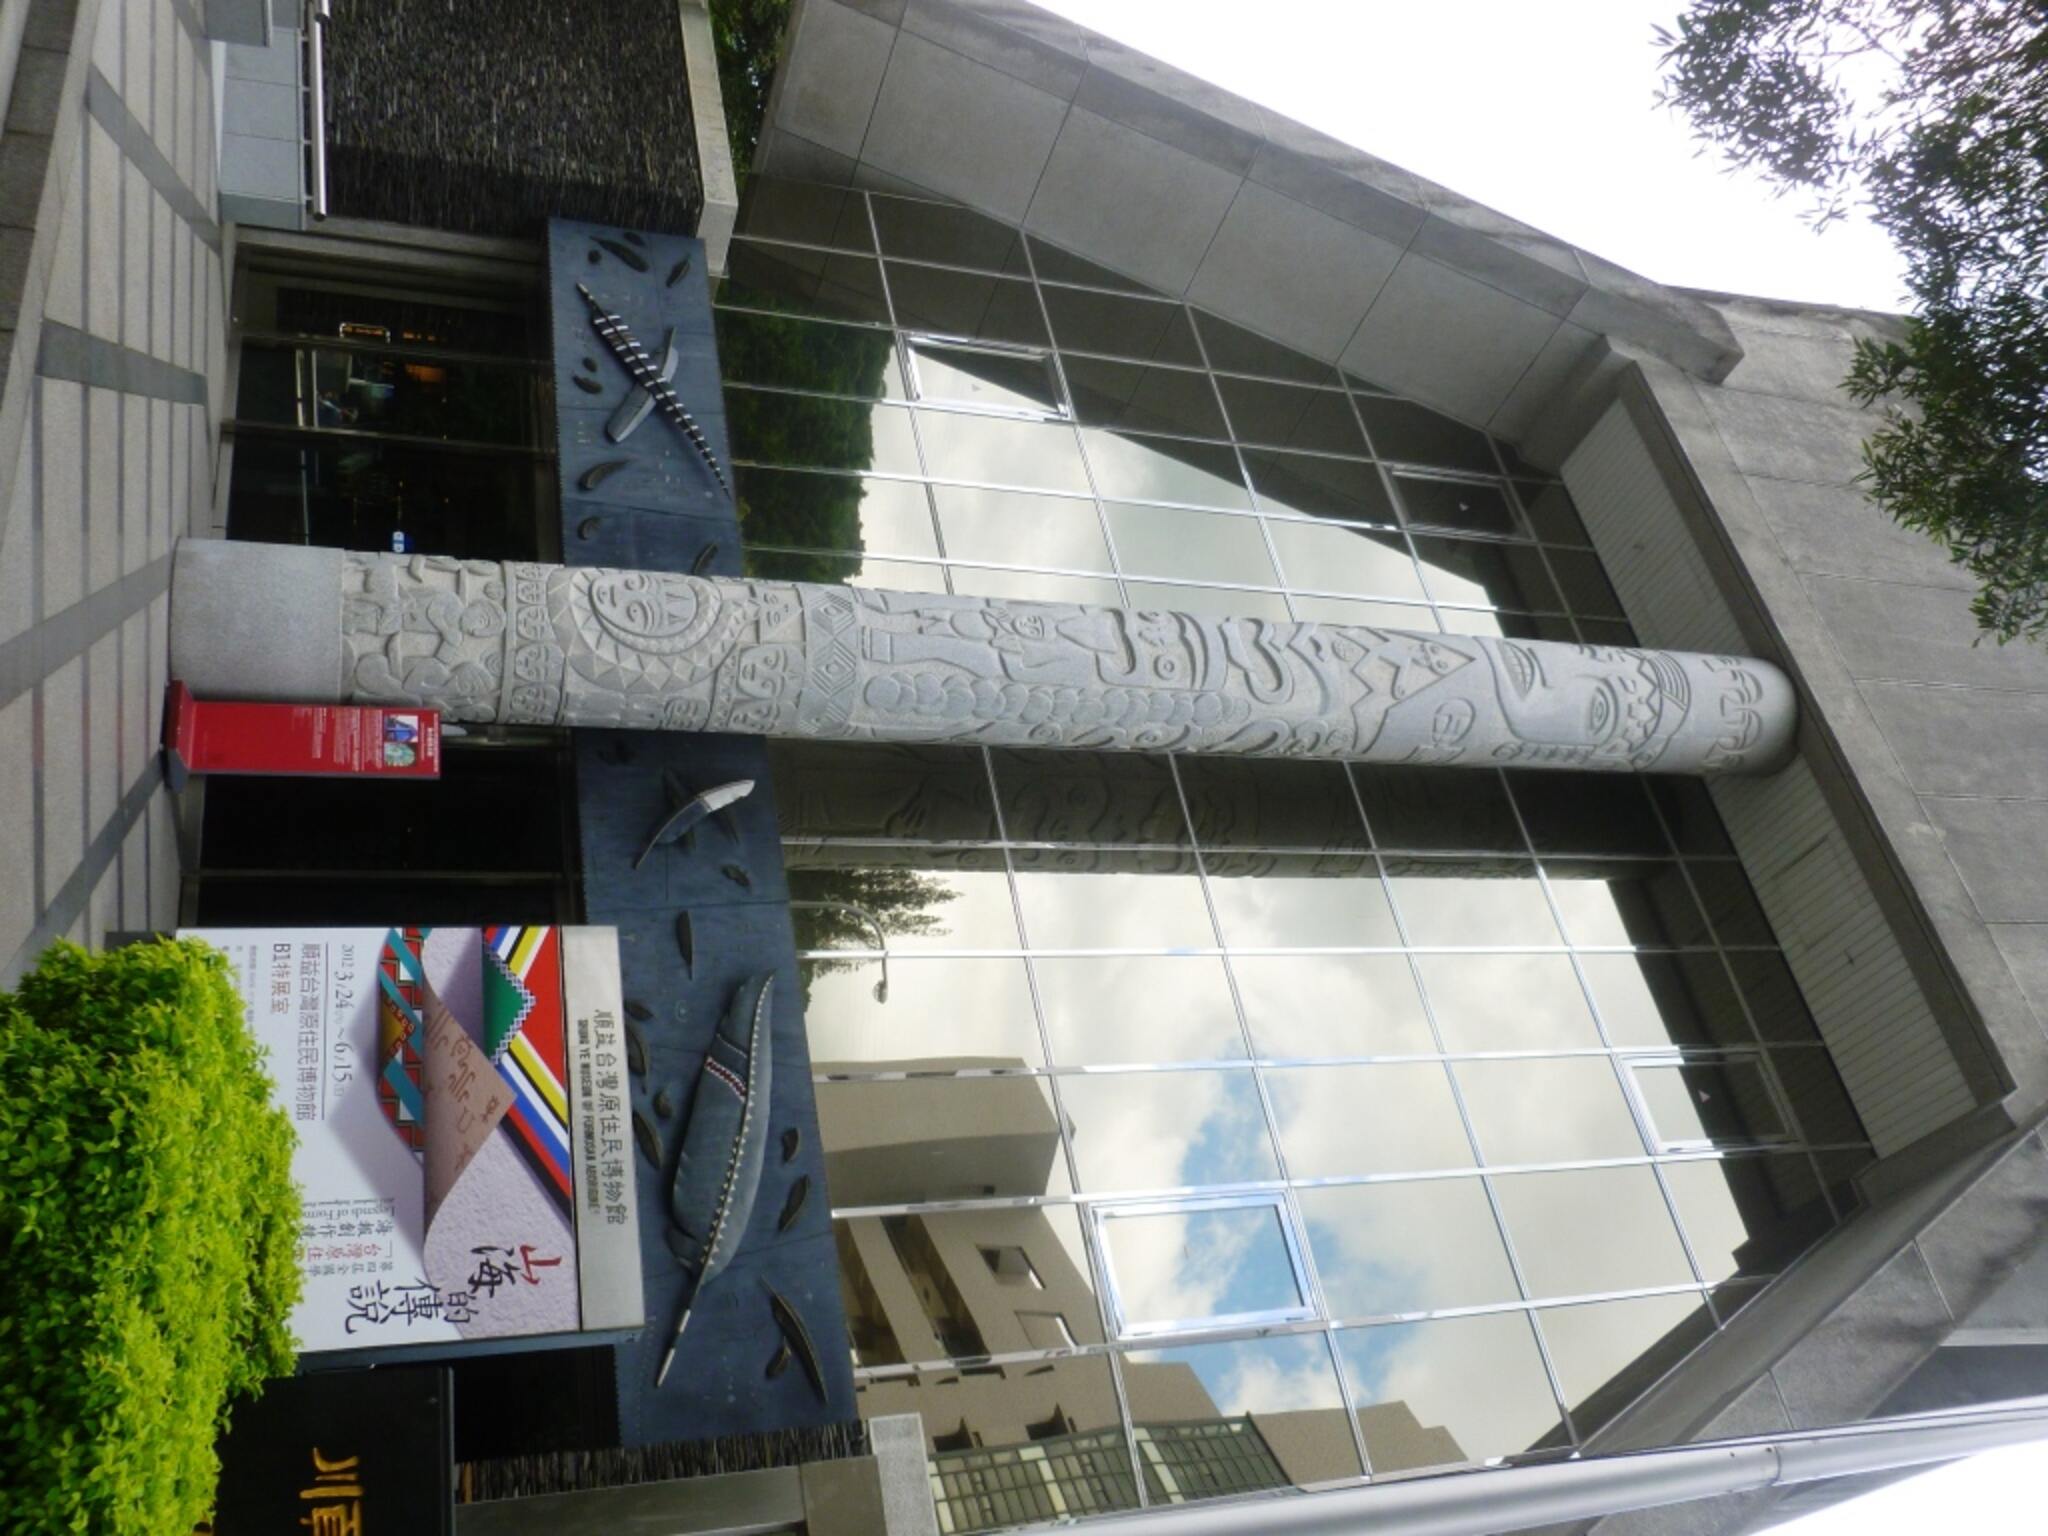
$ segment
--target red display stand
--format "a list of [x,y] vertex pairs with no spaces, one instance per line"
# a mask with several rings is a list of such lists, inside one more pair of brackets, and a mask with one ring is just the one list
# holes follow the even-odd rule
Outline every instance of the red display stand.
[[441,723],[437,710],[380,706],[324,706],[196,700],[184,684],[173,681],[167,692],[163,730],[167,780],[175,790],[192,774],[300,776],[368,776],[437,779],[441,770]]

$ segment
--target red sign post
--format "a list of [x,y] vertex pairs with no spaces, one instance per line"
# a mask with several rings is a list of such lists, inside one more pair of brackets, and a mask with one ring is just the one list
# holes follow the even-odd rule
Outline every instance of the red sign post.
[[164,723],[167,780],[177,789],[189,774],[309,776],[373,776],[436,779],[441,771],[441,724],[438,711],[405,707],[367,706],[324,706],[196,700],[183,683],[173,681],[167,693]]

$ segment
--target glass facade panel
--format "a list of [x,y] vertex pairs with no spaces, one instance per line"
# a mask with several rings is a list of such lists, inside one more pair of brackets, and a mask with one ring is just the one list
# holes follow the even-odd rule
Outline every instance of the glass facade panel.
[[1078,420],[1091,425],[1223,439],[1227,434],[1208,375],[1198,371],[1080,356],[1066,356],[1062,364]]
[[933,477],[1086,495],[1090,486],[1071,427],[1065,424],[1016,421],[962,413],[920,410],[916,416],[929,470]]
[[864,251],[874,249],[866,199],[857,191],[767,177],[754,177],[735,227],[739,235]]
[[1140,437],[1085,427],[1082,434],[1098,493],[1106,500],[1125,499],[1174,502],[1211,507],[1246,509],[1251,505],[1233,451],[1227,447],[1168,437]]
[[1031,564],[1076,571],[1111,571],[1112,565],[1097,509],[1092,501],[940,485],[932,488],[947,554],[954,559],[1005,564]]
[[1082,1188],[1092,1194],[1152,1191],[1277,1180],[1279,1172],[1253,1077],[1249,1071],[1186,1070],[1143,1073],[1103,1073],[1061,1078],[1061,1092]]
[[1405,539],[1399,533],[1272,519],[1266,525],[1290,586],[1395,599],[1423,600],[1425,594]]
[[1532,863],[1506,860],[1438,860],[1403,858],[1388,861],[1388,882],[1410,942],[1420,945],[1558,946],[1562,940]]
[[1270,1319],[1305,1314],[1308,1302],[1286,1230],[1283,1205],[1273,1199],[1243,1204],[1229,1199],[1097,1208],[1106,1272],[1112,1277],[1115,1318],[1121,1337],[1177,1331],[1181,1326]]
[[1459,1061],[1452,1068],[1466,1103],[1484,1160],[1490,1165],[1542,1164],[1641,1156],[1645,1149],[1610,1061],[1600,1058]]
[[1589,1295],[1691,1283],[1694,1278],[1654,1173],[1643,1166],[1506,1175],[1491,1180],[1531,1294],[1536,1297]]
[[[1334,1360],[1353,1387],[1358,1427],[1380,1473],[1575,1444],[1694,1338],[1829,1227],[1872,1154],[1704,788],[1696,782],[1210,758],[786,744],[771,747],[862,1411],[920,1410],[945,1528],[962,1530],[1356,1474]],[[1474,430],[971,214],[913,200],[837,193],[764,206],[754,230],[831,250],[744,239],[719,300],[749,572],[941,592],[1606,645],[1631,638],[1565,491]],[[1095,1290],[1107,1209],[1174,1202],[1175,1239],[1110,1266],[1161,1288],[1149,1319],[1208,1331],[1113,1338]],[[1283,1336],[1217,1343],[1218,1319],[1277,1315]],[[1575,1411],[1568,1434],[1537,1343],[1542,1328]],[[886,262],[861,254],[872,200]]]
[[1066,1065],[1132,1064],[1241,1058],[1247,1054],[1222,961],[1214,956],[1121,956],[1102,958],[1041,958],[1033,964],[1054,1060]]
[[1235,436],[1242,443],[1361,457],[1367,455],[1367,447],[1346,395],[1340,391],[1302,387],[1250,379],[1222,377],[1216,381]]
[[1158,949],[1211,948],[1216,945],[1199,881],[1193,875],[1158,871],[1146,856],[1104,850],[1083,866],[1051,870],[1019,871],[1015,878],[1027,932],[1034,949]]
[[1537,1316],[1578,1435],[1585,1436],[1598,1429],[1713,1332],[1712,1318],[1696,1292],[1539,1310]]
[[1444,1067],[1436,1063],[1274,1068],[1265,1073],[1291,1178],[1304,1179],[1425,1172],[1470,1167],[1473,1161]]
[[1514,1302],[1520,1298],[1499,1228],[1481,1180],[1463,1178],[1330,1186],[1300,1190],[1298,1198],[1331,1316],[1340,1319],[1385,1317]]
[[1446,1049],[1455,1052],[1519,1051],[1553,1049],[1598,1049],[1602,1042],[1569,957],[1552,954],[1428,954],[1415,960]]
[[1030,980],[1022,959],[901,959],[889,967],[885,980],[877,958],[811,959],[799,966],[813,1069],[819,1073],[890,1070],[924,1070],[927,1064],[971,1059],[989,1065],[1043,1066],[1044,1060],[1032,1004]]
[[1120,567],[1128,574],[1202,581],[1230,581],[1277,585],[1277,578],[1257,518],[1110,502],[1105,508]]
[[1344,1404],[1323,1336],[1274,1338],[1131,1352],[1125,1356],[1124,1377],[1149,1490],[1155,1502],[1173,1502],[1359,1476],[1360,1468],[1344,1419]]
[[1226,945],[1234,949],[1297,948],[1348,948],[1394,946],[1399,942],[1383,887],[1374,873],[1327,873],[1314,855],[1273,855],[1255,877],[1211,879],[1210,890]]
[[1560,1428],[1560,1417],[1528,1315],[1517,1311],[1341,1331],[1336,1335],[1371,1467],[1375,1475],[1487,1461],[1514,1455],[1552,1438]]
[[1231,963],[1255,1053],[1268,1059],[1414,1055],[1434,1052],[1435,1044],[1406,955],[1331,955],[1235,956]]

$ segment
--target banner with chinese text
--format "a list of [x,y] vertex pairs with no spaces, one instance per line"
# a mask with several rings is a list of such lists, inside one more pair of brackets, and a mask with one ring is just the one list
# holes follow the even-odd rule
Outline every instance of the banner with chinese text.
[[226,953],[237,975],[253,1034],[266,1047],[277,1099],[299,1133],[293,1168],[304,1198],[299,1253],[305,1291],[291,1323],[304,1352],[638,1328],[644,1322],[616,935],[611,928],[508,926],[470,928],[188,930]]

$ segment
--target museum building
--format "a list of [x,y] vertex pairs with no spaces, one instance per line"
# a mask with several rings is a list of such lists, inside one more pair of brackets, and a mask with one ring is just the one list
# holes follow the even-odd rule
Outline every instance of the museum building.
[[[775,1108],[808,1195],[758,1212],[741,1260],[665,1386],[653,1385],[675,1279],[652,1175],[640,1179],[650,1325],[641,1335],[523,1355],[453,1353],[459,1461],[888,1421],[930,1500],[887,1503],[888,1529],[962,1532],[1456,1467],[1782,1431],[2043,1389],[2048,1277],[2039,1249],[2048,1016],[2048,658],[1973,644],[1969,580],[1854,490],[1868,418],[1838,393],[1851,346],[1887,317],[1665,288],[1016,0],[797,0],[742,194],[735,189],[705,14],[610,0],[546,22],[494,2],[456,30],[441,8],[38,0],[0,44],[9,359],[0,431],[0,762],[23,804],[0,807],[9,979],[51,938],[189,925],[590,922],[619,928],[625,996],[646,1010],[646,1102],[689,1080],[734,981],[775,972]],[[840,586],[891,594],[1366,630],[1436,646],[1760,658],[1792,680],[1798,732],[1775,772],[1657,774],[1550,749],[1536,720],[1482,765],[1237,755],[568,728],[476,717],[432,784],[217,777],[168,791],[152,751],[171,660],[177,539]],[[703,451],[657,420],[628,433],[579,284],[634,297]],[[685,846],[648,840],[682,793],[748,778],[756,788]],[[1771,1508],[1756,1499],[1603,1520],[1602,1532],[1750,1528]],[[775,1335],[749,1284],[804,1305],[819,1369],[764,1369]],[[1655,698],[1593,689],[1573,729],[1656,738]],[[302,606],[288,563],[250,611]],[[515,1516],[464,1504],[459,1529],[520,1530]]]

